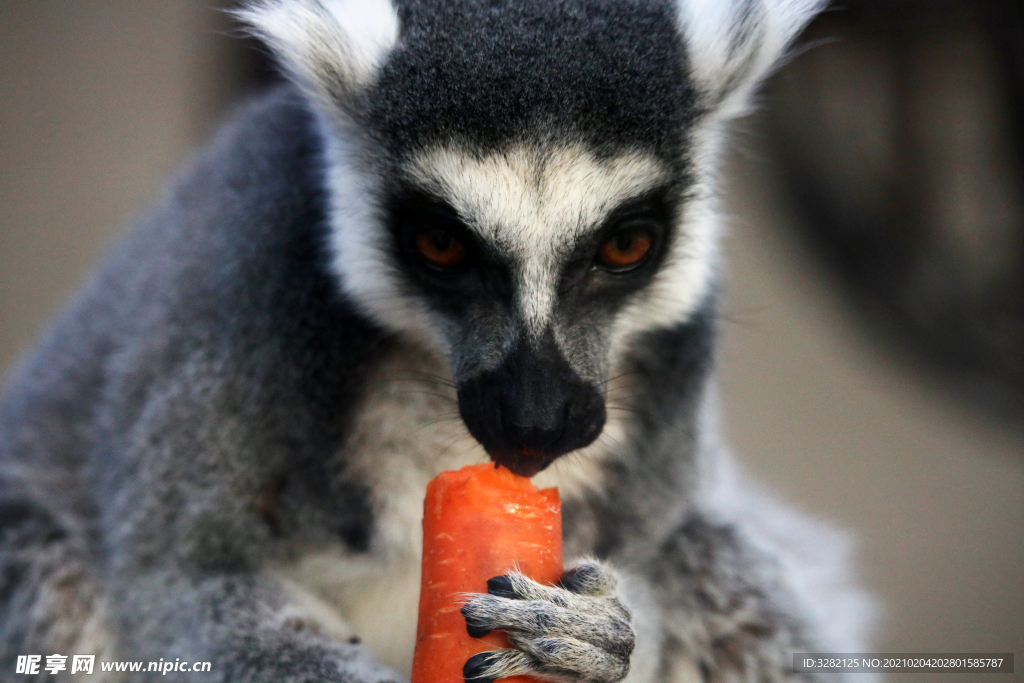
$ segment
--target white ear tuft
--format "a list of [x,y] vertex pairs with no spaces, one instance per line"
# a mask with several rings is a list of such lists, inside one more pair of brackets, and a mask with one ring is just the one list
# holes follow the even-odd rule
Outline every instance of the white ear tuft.
[[269,45],[300,86],[323,105],[348,109],[361,89],[372,82],[388,53],[397,41],[399,29],[398,17],[389,0],[255,0],[233,14],[249,26],[251,32]]
[[686,40],[691,76],[706,103],[725,118],[743,113],[752,90],[772,69],[798,34],[828,0],[678,0],[682,33]]

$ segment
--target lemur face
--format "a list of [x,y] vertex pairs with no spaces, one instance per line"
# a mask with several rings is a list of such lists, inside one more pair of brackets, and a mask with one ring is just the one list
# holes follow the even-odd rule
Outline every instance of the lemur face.
[[466,426],[495,460],[524,475],[534,475],[558,456],[593,442],[605,424],[605,385],[642,332],[684,322],[705,299],[716,263],[711,182],[719,125],[774,58],[817,0],[767,0],[773,11],[752,0],[428,0],[263,0],[240,13],[276,50],[321,115],[327,148],[328,185],[333,206],[331,242],[342,289],[377,323],[434,347],[448,359]]
[[559,455],[590,444],[600,433],[605,421],[604,391],[614,328],[623,311],[648,289],[659,271],[674,235],[676,209],[668,171],[653,157],[637,153],[601,159],[581,147],[552,143],[544,145],[521,145],[481,157],[465,151],[441,147],[413,156],[385,203],[391,253],[404,295],[418,300],[428,313],[448,355],[458,393],[460,412],[468,428],[495,460],[522,474],[534,474]]
[[[460,413],[469,431],[496,461],[523,475],[534,475],[560,455],[591,444],[606,425],[605,389],[624,335],[637,329],[628,319],[660,292],[662,310],[677,298],[656,280],[681,267],[676,243],[689,237],[677,230],[686,165],[680,152],[691,104],[679,34],[669,4],[650,3],[624,15],[611,3],[507,3],[493,16],[493,5],[472,2],[435,5],[402,4],[406,35],[384,64],[365,119],[366,130],[393,161],[379,174],[377,216],[384,238],[376,240],[373,271],[381,274],[365,298],[409,301],[408,309],[388,319],[432,339],[447,357],[457,389]],[[636,53],[640,39],[657,47],[643,59]],[[369,281],[366,271],[347,280]],[[339,255],[353,245],[342,240]],[[424,94],[446,92],[443,99]]]

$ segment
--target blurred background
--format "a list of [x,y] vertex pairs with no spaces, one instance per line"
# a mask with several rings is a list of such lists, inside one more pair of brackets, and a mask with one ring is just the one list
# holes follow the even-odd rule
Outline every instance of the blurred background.
[[[800,52],[763,90],[758,113],[740,123],[727,172],[726,203],[731,217],[721,379],[727,438],[746,467],[800,509],[852,531],[857,540],[859,573],[882,607],[873,651],[1014,651],[1024,658],[1024,2],[1018,0],[847,0],[811,25]],[[0,376],[6,372],[135,215],[158,197],[162,184],[238,102],[274,82],[274,66],[253,42],[232,37],[232,25],[212,0],[0,0]],[[899,676],[902,681],[960,680],[956,675]]]

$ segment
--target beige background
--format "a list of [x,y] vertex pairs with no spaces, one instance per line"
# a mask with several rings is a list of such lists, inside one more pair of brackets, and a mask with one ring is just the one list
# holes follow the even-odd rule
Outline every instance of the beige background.
[[[903,362],[871,337],[828,279],[779,226],[791,220],[754,133],[739,136],[740,152],[731,163],[729,204],[735,217],[726,247],[730,258],[722,381],[727,433],[739,456],[753,472],[801,508],[853,531],[859,537],[861,576],[884,606],[875,651],[1013,651],[1024,656],[1024,436],[1019,426],[990,422],[947,397],[935,379]],[[0,0],[0,372],[7,370],[127,221],[157,195],[161,182],[205,136],[237,94],[238,70],[223,16],[196,0]],[[901,676],[900,681],[978,680],[974,677]]]

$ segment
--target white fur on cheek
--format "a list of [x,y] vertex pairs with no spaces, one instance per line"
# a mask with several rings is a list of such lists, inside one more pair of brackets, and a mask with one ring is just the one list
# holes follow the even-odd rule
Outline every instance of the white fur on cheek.
[[359,157],[358,142],[344,140],[335,128],[325,122],[322,127],[327,150],[331,221],[330,242],[333,270],[340,279],[342,288],[369,317],[390,330],[405,333],[430,348],[447,354],[447,343],[436,316],[430,312],[422,301],[405,293],[401,283],[402,279],[389,247],[387,232],[374,198],[378,195],[378,179],[370,172],[363,170]]

